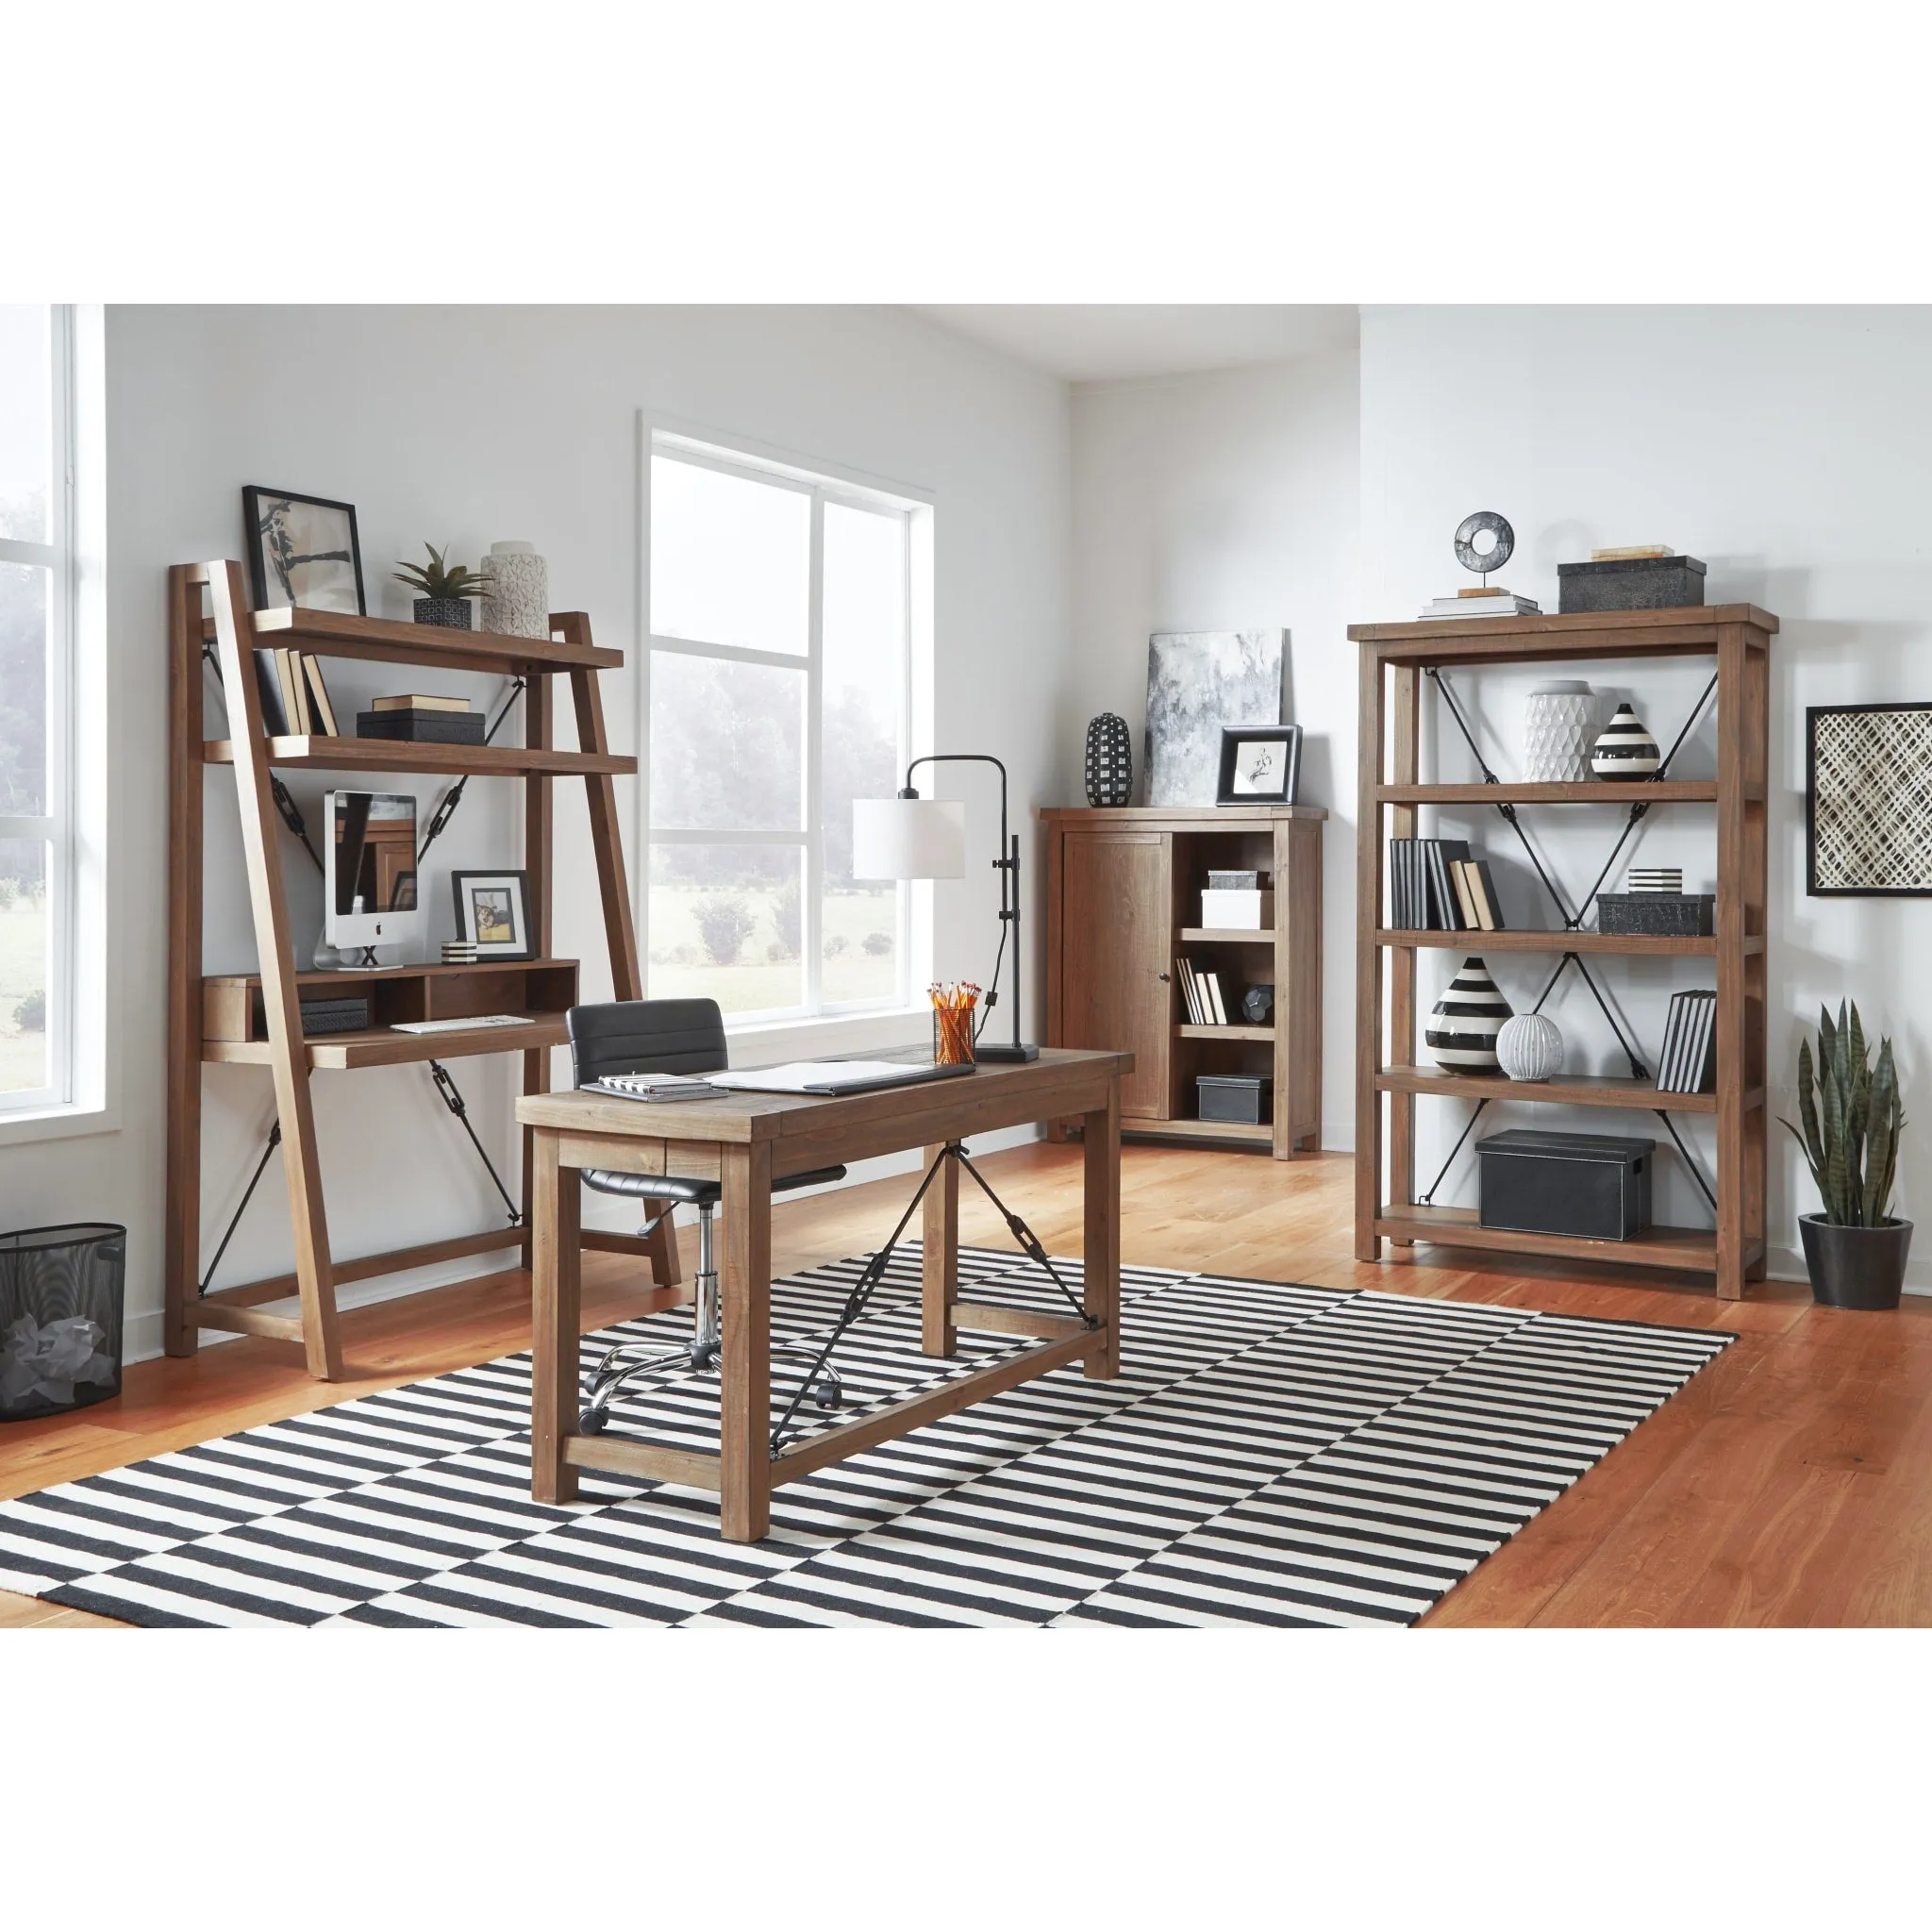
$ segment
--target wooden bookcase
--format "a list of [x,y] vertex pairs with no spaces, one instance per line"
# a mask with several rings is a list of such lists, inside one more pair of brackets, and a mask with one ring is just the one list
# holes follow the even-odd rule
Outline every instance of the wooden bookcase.
[[[1657,610],[1350,626],[1360,651],[1357,892],[1356,1255],[1378,1260],[1383,1241],[1435,1243],[1690,1271],[1713,1275],[1720,1297],[1735,1299],[1764,1274],[1767,1127],[1766,1057],[1767,833],[1769,648],[1778,619],[1749,604]],[[1424,932],[1388,929],[1382,921],[1386,841],[1417,835],[1423,806],[1630,804],[1641,799],[1656,805],[1710,806],[1715,811],[1717,913],[1714,938],[1623,937],[1588,931]],[[1650,1080],[1576,1075],[1533,1086],[1494,1075],[1445,1074],[1419,1060],[1418,955],[1423,950],[1673,957],[1714,961],[1717,994],[1717,1091],[1712,1094],[1659,1094]],[[1427,1094],[1716,1116],[1716,1230],[1658,1226],[1634,1241],[1606,1241],[1480,1228],[1474,1210],[1419,1206],[1415,1199],[1415,1103]],[[1714,657],[1718,772],[1714,780],[1557,784],[1418,783],[1422,685],[1426,670],[1647,656]]]
[[[559,776],[583,777],[616,998],[642,996],[612,780],[637,762],[609,753],[596,673],[622,666],[622,653],[594,646],[584,613],[553,613],[549,639],[465,632],[310,609],[251,612],[238,562],[174,565],[169,574],[170,675],[168,1150],[164,1343],[168,1355],[192,1355],[201,1329],[265,1335],[302,1343],[312,1375],[339,1380],[342,1365],[334,1286],[516,1245],[530,1263],[530,1136],[524,1135],[523,1224],[342,1260],[333,1257],[308,1085],[312,1073],[517,1051],[525,1093],[548,1089],[548,1052],[565,1040],[564,1014],[577,996],[577,962],[552,958],[553,782]],[[353,974],[299,972],[283,889],[281,830],[270,786],[275,768],[512,777],[523,782],[525,856],[536,959],[464,966],[415,965]],[[265,736],[252,651],[264,640],[318,656],[525,676],[524,743],[472,747],[356,739]],[[202,1065],[207,1062],[265,1065],[273,1077],[294,1238],[292,1274],[200,1294]],[[259,973],[253,975],[202,975],[204,766],[233,769]],[[299,1011],[303,989],[368,992],[375,1026],[306,1040]],[[648,1257],[659,1284],[678,1279],[676,1248],[668,1217],[653,1240],[590,1231],[584,1246]],[[525,1025],[414,1035],[390,1030],[397,1021],[514,1012],[528,1015]],[[204,652],[213,644],[231,736],[206,737]],[[569,679],[580,750],[552,746],[553,677]],[[295,1296],[299,1313],[263,1306]]]
[[[1224,1146],[1245,1146],[1284,1158],[1320,1145],[1322,1064],[1322,807],[1049,808],[1040,813],[1047,833],[1047,935],[1046,1044],[1133,1051],[1137,1065],[1122,1088],[1123,1131]],[[1220,974],[1231,992],[1252,983],[1272,983],[1276,992],[1272,1024],[1208,1026],[1188,1024],[1174,960],[1180,953]],[[1208,930],[1194,924],[1209,869],[1253,869],[1273,874],[1275,922],[1264,930]],[[1274,1119],[1260,1125],[1199,1120],[1194,1079],[1216,1073],[1273,1075]],[[1066,1122],[1052,1131],[1069,1139],[1076,1126]]]

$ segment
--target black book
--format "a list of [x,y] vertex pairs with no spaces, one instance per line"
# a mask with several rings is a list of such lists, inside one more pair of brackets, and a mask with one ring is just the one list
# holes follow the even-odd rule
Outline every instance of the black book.
[[1463,840],[1438,839],[1426,841],[1435,917],[1432,923],[1438,929],[1455,931],[1468,929],[1449,872],[1450,861],[1468,859],[1471,856],[1468,842]]
[[1705,995],[1699,1002],[1699,1022],[1685,1091],[1693,1093],[1702,1093],[1714,1091],[1716,1084],[1715,1023],[1717,1006],[1716,997],[1713,993]]
[[1406,907],[1402,858],[1402,841],[1391,838],[1388,842],[1389,874],[1389,908],[1387,924],[1392,929],[1402,929],[1406,924]]
[[1420,891],[1419,843],[1414,838],[1400,841],[1404,880],[1403,904],[1401,923],[1404,929],[1419,929],[1425,922]]
[[273,737],[291,735],[281,693],[274,648],[257,647],[253,652],[261,711],[266,734]]
[[1680,1017],[1673,1052],[1667,1071],[1668,1078],[1667,1091],[1679,1092],[1688,1091],[1686,1082],[1697,1021],[1698,993],[1686,992],[1674,996],[1674,1005],[1680,1007]]
[[1671,1079],[1680,1036],[1684,1025],[1686,1011],[1684,993],[1674,994],[1670,1002],[1666,1028],[1658,1062],[1656,1083],[1658,1091],[1672,1091]]

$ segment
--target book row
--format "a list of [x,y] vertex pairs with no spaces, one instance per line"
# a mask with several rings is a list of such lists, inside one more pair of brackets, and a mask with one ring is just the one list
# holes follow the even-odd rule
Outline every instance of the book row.
[[1391,924],[1395,930],[1507,930],[1488,860],[1473,858],[1466,840],[1412,838],[1390,840]]

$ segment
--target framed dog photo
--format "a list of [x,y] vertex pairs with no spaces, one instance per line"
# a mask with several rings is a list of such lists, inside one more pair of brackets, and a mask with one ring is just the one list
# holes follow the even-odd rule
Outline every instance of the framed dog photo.
[[478,959],[529,959],[535,958],[525,874],[522,871],[457,872],[452,874],[457,932],[459,941],[475,943]]
[[258,610],[294,607],[365,615],[366,608],[356,514],[353,505],[245,485],[242,492],[254,604]]
[[1292,805],[1297,803],[1302,730],[1299,725],[1248,726],[1223,728],[1216,805]]
[[1919,702],[1807,708],[1807,893],[1816,896],[1932,896],[1932,704]]

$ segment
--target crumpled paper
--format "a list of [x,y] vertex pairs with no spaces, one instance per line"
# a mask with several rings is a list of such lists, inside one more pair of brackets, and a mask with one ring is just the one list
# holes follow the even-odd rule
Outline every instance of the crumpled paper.
[[79,1317],[58,1319],[42,1327],[30,1316],[21,1316],[7,1328],[5,1348],[0,1350],[0,1404],[12,1405],[33,1395],[62,1404],[74,1402],[78,1383],[112,1384],[117,1373],[112,1357],[99,1351],[107,1332],[93,1321]]

